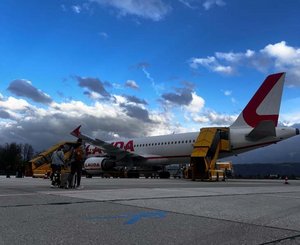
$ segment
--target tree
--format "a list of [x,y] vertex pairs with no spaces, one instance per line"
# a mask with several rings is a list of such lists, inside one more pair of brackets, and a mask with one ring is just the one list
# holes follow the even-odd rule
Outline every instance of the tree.
[[8,172],[24,171],[25,164],[32,158],[33,154],[34,151],[32,146],[28,144],[27,143],[23,145],[24,144],[10,143],[11,144],[6,143],[4,146],[0,146],[0,170],[7,172],[10,171]]
[[21,151],[21,155],[23,163],[27,163],[28,161],[32,159],[34,152],[33,147],[30,145],[26,143],[27,144],[22,145],[21,143],[20,145]]

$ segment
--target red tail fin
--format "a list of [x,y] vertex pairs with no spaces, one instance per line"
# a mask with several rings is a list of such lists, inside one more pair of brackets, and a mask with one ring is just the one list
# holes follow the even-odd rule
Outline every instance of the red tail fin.
[[81,125],[78,126],[78,127],[71,132],[71,136],[72,135],[78,138],[81,133],[80,132]]
[[285,73],[278,73],[276,74],[272,74],[267,77],[242,112],[237,119],[230,127],[241,127],[243,126],[255,128],[261,121],[272,121],[276,127],[278,123],[279,112],[282,93]]

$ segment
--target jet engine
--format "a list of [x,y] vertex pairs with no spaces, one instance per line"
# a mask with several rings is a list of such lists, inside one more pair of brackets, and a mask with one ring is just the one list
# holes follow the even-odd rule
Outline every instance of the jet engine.
[[85,160],[84,165],[85,170],[88,174],[95,175],[99,174],[102,171],[112,170],[116,165],[115,161],[106,157],[90,157]]

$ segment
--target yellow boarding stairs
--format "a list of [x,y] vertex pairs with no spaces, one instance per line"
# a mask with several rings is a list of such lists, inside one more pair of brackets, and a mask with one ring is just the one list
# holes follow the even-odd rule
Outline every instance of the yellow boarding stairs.
[[31,165],[31,169],[32,173],[31,172],[32,177],[40,177],[47,178],[50,176],[51,170],[51,157],[52,153],[56,150],[62,145],[64,145],[65,152],[64,156],[65,160],[70,158],[71,150],[71,146],[75,145],[77,143],[75,142],[70,142],[64,141],[66,142],[60,142],[52,146],[47,150],[41,153],[36,157],[30,160],[29,163]]
[[220,170],[216,169],[216,164],[219,154],[219,152],[230,151],[229,128],[223,128],[202,128],[194,145],[194,148],[191,155],[191,176],[192,180],[200,179],[203,180],[214,180],[225,179],[225,175],[224,170]]

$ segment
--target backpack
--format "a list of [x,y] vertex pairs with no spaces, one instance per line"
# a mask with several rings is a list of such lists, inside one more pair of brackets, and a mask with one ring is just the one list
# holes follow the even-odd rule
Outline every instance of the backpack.
[[80,162],[84,160],[84,153],[82,149],[82,147],[78,146],[80,147],[77,147],[74,151],[74,156],[75,160]]

